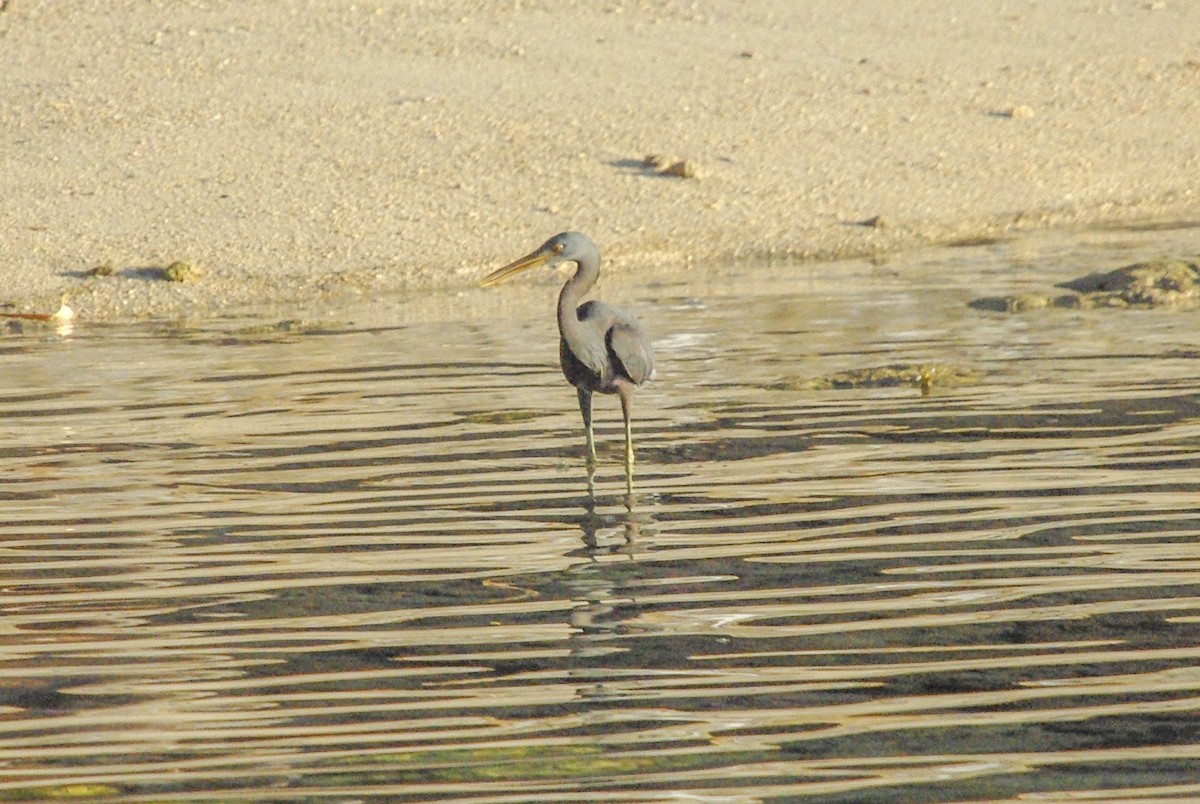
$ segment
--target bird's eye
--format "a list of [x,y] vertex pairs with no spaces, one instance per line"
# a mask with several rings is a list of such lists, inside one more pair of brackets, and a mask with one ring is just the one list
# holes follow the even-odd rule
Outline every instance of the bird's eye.
[[553,250],[557,253],[563,252],[564,248],[564,244],[560,243],[557,243],[553,246]]

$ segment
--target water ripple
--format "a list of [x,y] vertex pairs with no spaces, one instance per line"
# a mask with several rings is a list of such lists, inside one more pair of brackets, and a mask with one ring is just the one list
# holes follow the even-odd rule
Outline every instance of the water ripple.
[[[540,306],[521,307],[507,320],[485,313],[501,296],[471,297],[494,327],[449,320],[325,328],[270,337],[229,325],[78,329],[67,338],[10,337],[4,356],[24,386],[1,391],[0,632],[0,797],[146,800],[467,800],[483,802],[821,799],[1050,796],[1185,797],[1200,791],[1194,723],[1200,704],[1200,480],[1200,386],[1192,314],[1057,310],[1041,318],[984,315],[966,308],[961,290],[992,275],[1004,244],[892,272],[850,263],[860,290],[811,274],[769,289],[714,280],[700,306],[688,289],[662,286],[638,305],[661,339],[662,377],[638,398],[638,493],[624,498],[619,421],[611,404],[598,409],[601,467],[587,495],[574,399],[558,377],[552,323]],[[936,361],[961,363],[984,377],[968,387],[819,389],[808,380],[842,370]]]

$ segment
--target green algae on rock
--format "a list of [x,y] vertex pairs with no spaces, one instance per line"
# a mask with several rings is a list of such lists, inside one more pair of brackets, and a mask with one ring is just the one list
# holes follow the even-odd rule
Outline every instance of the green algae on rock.
[[1073,292],[1064,294],[1052,295],[1034,292],[979,298],[969,302],[969,306],[976,309],[1000,312],[1017,313],[1053,307],[1071,309],[1138,306],[1147,307],[1192,307],[1200,303],[1200,261],[1165,259],[1131,264],[1108,272],[1097,272],[1056,285]]
[[164,280],[172,282],[191,282],[196,281],[204,275],[203,270],[186,261],[176,261],[164,268],[161,275]]
[[1165,259],[1132,264],[1109,272],[1091,274],[1058,285],[1086,296],[1091,306],[1118,306],[1131,305],[1154,306],[1194,306],[1200,299],[1200,261],[1170,260]]
[[946,388],[977,384],[984,376],[983,372],[944,364],[891,364],[887,365],[849,370],[805,381],[781,381],[768,386],[769,390],[836,390],[909,386],[920,388],[923,394],[928,394],[936,387]]

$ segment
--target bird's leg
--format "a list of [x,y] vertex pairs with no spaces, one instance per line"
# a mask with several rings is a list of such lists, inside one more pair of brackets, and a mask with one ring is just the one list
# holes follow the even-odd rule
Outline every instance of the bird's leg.
[[632,405],[632,387],[622,382],[618,387],[618,392],[620,397],[625,429],[625,459],[627,494],[631,496],[633,492],[633,481],[634,453],[632,435],[631,409]]
[[594,468],[597,460],[595,448],[592,421],[592,391],[577,386],[577,392],[580,410],[586,434],[586,460],[589,468]]

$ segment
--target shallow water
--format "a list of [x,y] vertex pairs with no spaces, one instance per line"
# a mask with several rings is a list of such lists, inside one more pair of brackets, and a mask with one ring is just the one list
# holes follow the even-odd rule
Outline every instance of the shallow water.
[[[560,801],[971,800],[1031,794],[1200,795],[1200,471],[1200,313],[1163,310],[1055,310],[1011,316],[969,310],[968,299],[1200,245],[1194,228],[1017,241],[909,255],[892,261],[728,268],[701,281],[611,279],[604,295],[633,304],[658,337],[659,377],[637,398],[638,489],[625,498],[618,407],[607,397],[597,407],[601,465],[588,496],[573,394],[557,372],[552,277],[434,300],[386,300],[320,327],[270,330],[246,321],[77,327],[68,335],[42,330],[0,337],[6,380],[0,394],[0,799],[27,798]],[[854,368],[936,362],[982,373],[974,385],[815,390],[809,380]]]

